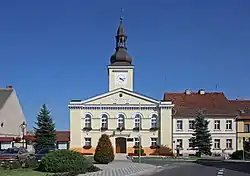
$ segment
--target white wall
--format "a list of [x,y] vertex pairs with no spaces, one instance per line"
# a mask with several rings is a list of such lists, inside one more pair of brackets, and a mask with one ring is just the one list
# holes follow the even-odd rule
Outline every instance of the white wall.
[[[235,151],[236,149],[236,123],[233,118],[208,118],[209,122],[210,122],[208,128],[209,126],[210,133],[212,137],[212,143],[211,152],[214,153],[221,153],[222,151],[221,149],[225,149],[226,147],[226,140],[228,139],[232,139],[232,149],[228,150],[226,150],[226,152],[231,153]],[[180,153],[194,154],[196,152],[192,150],[189,150],[189,140],[192,136],[193,130],[189,129],[189,120],[194,120],[194,118],[174,118],[173,121],[173,136],[174,148],[176,148],[177,142],[176,144],[177,139],[182,139],[183,141],[183,148]],[[220,139],[220,146],[220,150],[218,150],[214,149],[214,139]],[[226,120],[232,120],[232,130],[226,130]],[[215,120],[220,120],[220,130],[215,130],[214,128],[214,124]],[[177,130],[177,122],[178,120],[182,120],[183,125],[183,129],[181,130]]]

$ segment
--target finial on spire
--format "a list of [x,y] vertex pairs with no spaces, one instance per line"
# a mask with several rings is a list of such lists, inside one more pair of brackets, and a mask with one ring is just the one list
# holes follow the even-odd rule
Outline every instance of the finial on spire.
[[120,19],[120,24],[122,24],[123,19],[123,15],[122,15],[124,11],[123,7],[122,9],[121,7],[120,14],[121,12]]

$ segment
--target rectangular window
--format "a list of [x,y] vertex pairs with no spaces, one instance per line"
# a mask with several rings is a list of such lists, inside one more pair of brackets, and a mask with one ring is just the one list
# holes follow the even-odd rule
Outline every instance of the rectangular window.
[[220,120],[215,120],[214,123],[214,129],[216,130],[220,130]]
[[214,139],[214,149],[220,149],[220,139]]
[[89,137],[85,137],[84,144],[86,146],[91,146],[91,138]]
[[177,144],[177,147],[181,149],[183,148],[183,140],[182,139],[178,139],[176,140]]
[[157,138],[151,138],[151,146],[157,146]]
[[12,142],[0,142],[0,149],[2,150],[10,148],[12,148]]
[[226,130],[232,130],[232,120],[226,120]]
[[177,130],[182,130],[183,128],[182,120],[177,120]]
[[139,146],[140,142],[138,137],[135,137],[134,140],[134,146]]
[[228,149],[232,149],[232,139],[226,139],[226,148]]
[[189,141],[189,148],[192,148],[192,142],[190,138]]
[[249,124],[244,124],[244,132],[250,132],[249,129]]
[[195,121],[193,120],[189,120],[189,129],[194,129],[195,125],[194,127],[195,124]]
[[101,127],[103,128],[107,128],[107,119],[106,118],[102,118],[101,121]]

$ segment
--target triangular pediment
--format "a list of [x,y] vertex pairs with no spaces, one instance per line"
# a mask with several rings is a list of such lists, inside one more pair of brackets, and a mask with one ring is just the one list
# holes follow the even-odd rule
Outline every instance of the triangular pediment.
[[118,104],[152,104],[159,104],[160,101],[154,99],[138,93],[122,88],[120,88],[97,96],[84,100],[78,103],[85,104],[101,104],[105,105]]

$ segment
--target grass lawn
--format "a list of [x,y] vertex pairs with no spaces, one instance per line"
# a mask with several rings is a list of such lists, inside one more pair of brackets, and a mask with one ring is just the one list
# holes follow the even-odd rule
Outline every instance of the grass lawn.
[[8,170],[0,169],[1,176],[46,176],[46,173],[38,172],[31,169],[18,169]]

